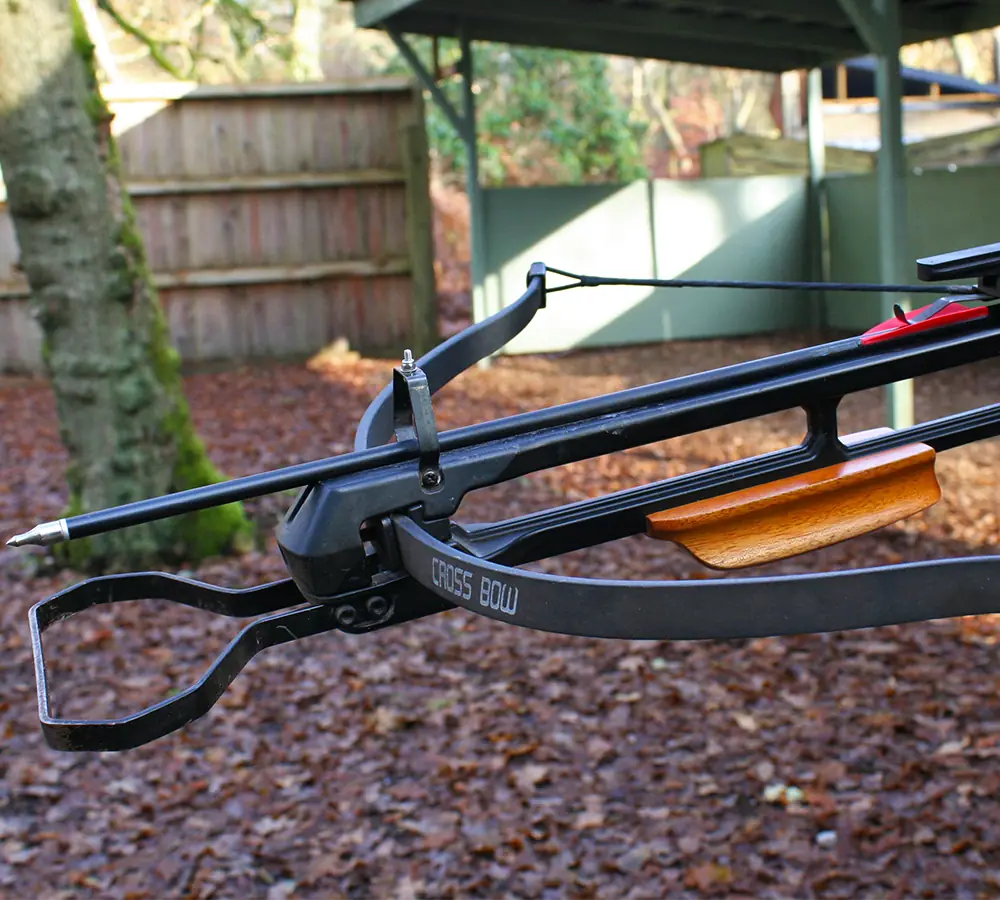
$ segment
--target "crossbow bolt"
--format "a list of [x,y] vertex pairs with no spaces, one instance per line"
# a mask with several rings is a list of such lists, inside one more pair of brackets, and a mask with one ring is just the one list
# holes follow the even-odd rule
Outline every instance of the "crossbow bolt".
[[[986,306],[1000,291],[1000,243],[921,260],[917,270],[931,286],[592,278],[534,264],[522,297],[426,353],[423,373],[410,350],[365,413],[355,435],[356,452],[181,491],[42,524],[7,541],[9,546],[54,544],[295,488],[304,488],[274,536],[291,578],[244,589],[223,588],[164,573],[111,574],[77,584],[31,607],[29,620],[41,726],[49,748],[74,751],[118,751],[149,743],[206,714],[253,655],[264,648],[337,629],[358,636],[457,608],[526,629],[591,638],[656,641],[726,640],[851,630],[997,612],[1000,555],[973,556],[783,576],[642,581],[579,578],[529,570],[521,566],[641,533],[673,542],[712,569],[744,569],[842,543],[923,511],[941,499],[934,468],[937,452],[1000,435],[1000,403],[900,428],[840,435],[837,408],[846,395],[998,356],[1000,321]],[[628,285],[935,293],[941,299],[919,310],[903,311],[863,335],[438,433],[430,396],[477,362],[504,348],[546,305],[546,272],[578,279],[579,286]],[[119,719],[66,720],[52,715],[41,636],[49,626],[96,605],[156,598],[235,618],[254,617],[197,683],[152,707]],[[465,524],[451,521],[467,493],[571,463],[796,408],[807,410],[807,432],[801,444],[495,522]],[[939,284],[952,277],[981,279],[977,287]]]

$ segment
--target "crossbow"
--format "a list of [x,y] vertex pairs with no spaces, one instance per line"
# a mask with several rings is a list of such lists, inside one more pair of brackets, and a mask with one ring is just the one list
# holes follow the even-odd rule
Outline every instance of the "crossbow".
[[[460,332],[415,361],[409,350],[360,420],[354,452],[37,525],[7,543],[48,545],[297,487],[300,491],[277,529],[277,542],[290,578],[244,589],[229,589],[158,571],[93,577],[35,604],[29,614],[41,728],[49,747],[65,751],[127,750],[160,738],[207,713],[257,651],[330,630],[362,635],[458,607],[505,624],[575,636],[663,640],[729,639],[836,631],[1000,611],[1000,554],[809,574],[660,581],[595,580],[541,573],[519,566],[636,534],[676,543],[712,570],[736,570],[808,552],[878,529],[926,509],[942,496],[934,470],[937,452],[1000,435],[1000,402],[904,428],[839,435],[837,405],[849,394],[1000,355],[1000,243],[919,259],[917,285],[619,279],[579,275],[536,263],[530,266],[523,295],[498,313]],[[611,284],[687,287],[782,288],[939,294],[938,299],[911,313],[896,304],[894,317],[859,336],[438,433],[431,396],[463,371],[503,348],[560,290]],[[61,719],[52,714],[41,635],[52,624],[96,605],[161,598],[223,616],[251,619],[196,683],[166,700],[121,719]],[[542,470],[796,407],[806,410],[807,434],[797,446],[497,522],[462,524],[452,519],[467,493]],[[549,276],[568,278],[571,282],[551,286]],[[974,278],[977,284],[940,284]]]

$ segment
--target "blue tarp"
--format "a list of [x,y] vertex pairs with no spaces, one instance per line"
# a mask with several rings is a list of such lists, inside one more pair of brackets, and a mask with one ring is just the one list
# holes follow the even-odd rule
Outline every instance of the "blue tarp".
[[[907,67],[901,67],[903,83],[903,95],[908,97],[930,95],[932,85],[938,85],[942,95],[984,93],[1000,95],[1000,84],[983,83],[956,75]],[[847,98],[870,98],[876,95],[875,77],[877,69],[877,60],[873,55],[846,60],[843,64],[847,69]],[[825,67],[823,71],[823,95],[825,99],[837,99],[837,67]]]

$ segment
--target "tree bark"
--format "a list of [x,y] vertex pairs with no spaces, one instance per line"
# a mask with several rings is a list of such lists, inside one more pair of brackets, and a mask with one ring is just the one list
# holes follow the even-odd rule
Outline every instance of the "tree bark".
[[319,0],[295,0],[290,40],[289,74],[292,79],[299,82],[323,80],[324,74],[321,63],[321,57],[323,37],[324,13]]
[[[143,244],[123,181],[120,159],[95,74],[93,48],[75,0],[0,0],[0,158],[24,271],[32,290],[32,307],[44,334],[44,359],[56,398],[62,440],[68,452],[69,516],[220,480],[193,427],[183,390],[178,359],[148,271]],[[247,546],[251,528],[237,504],[59,545],[62,559],[78,568],[105,570],[140,567],[162,560],[192,560]]]
[[982,64],[975,40],[971,34],[964,33],[951,36],[950,42],[957,61],[960,75],[973,80],[988,82],[990,78],[986,66]]

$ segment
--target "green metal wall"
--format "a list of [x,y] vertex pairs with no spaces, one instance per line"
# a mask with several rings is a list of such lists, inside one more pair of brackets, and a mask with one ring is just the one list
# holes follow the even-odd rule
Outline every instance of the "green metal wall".
[[[486,306],[488,315],[517,298],[524,289],[526,271],[533,261],[587,274],[629,277],[791,280],[812,279],[809,263],[807,181],[797,175],[639,182],[623,186],[572,186],[484,190],[486,233]],[[815,297],[805,292],[695,290],[606,287],[556,294],[525,332],[509,345],[508,353],[555,352],[576,348],[728,336],[808,327],[820,321]],[[1000,241],[1000,211],[992,202],[1000,193],[1000,166],[912,173],[907,177],[910,258]],[[877,186],[874,174],[829,176],[828,181],[832,280],[874,282],[879,280]],[[859,333],[879,321],[879,297],[872,294],[828,294],[823,303],[824,322],[831,327]],[[933,298],[916,296],[915,307]]]
[[[1000,193],[1000,167],[971,167],[954,171],[936,170],[907,176],[908,223],[911,259],[972,246],[1000,241],[1000,210],[992,202]],[[874,175],[829,176],[827,183],[829,203],[831,275],[833,281],[879,282],[877,188]],[[879,320],[879,304],[877,294],[830,294],[825,301],[826,322],[833,327],[861,332]],[[923,305],[934,297],[918,295],[912,301],[915,308]],[[915,262],[909,278],[916,283]]]
[[[756,178],[637,182],[623,186],[578,186],[492,189],[484,191],[486,246],[485,300],[488,315],[514,300],[524,289],[526,272],[533,261],[585,274],[630,277],[779,280],[808,278],[807,185],[801,177],[767,176]],[[555,352],[578,347],[619,345],[772,331],[807,326],[814,309],[810,295],[794,292],[697,290],[602,287],[555,294],[526,331],[509,345],[508,353]]]

